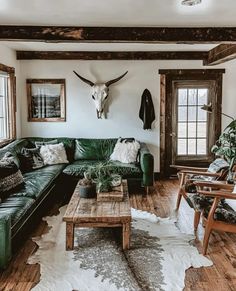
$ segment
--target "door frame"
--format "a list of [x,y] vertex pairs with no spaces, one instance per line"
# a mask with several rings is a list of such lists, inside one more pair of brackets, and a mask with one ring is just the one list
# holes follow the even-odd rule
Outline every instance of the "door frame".
[[[183,70],[159,70],[160,78],[160,174],[164,177],[169,177],[176,172],[168,166],[172,164],[172,139],[170,135],[173,131],[172,126],[172,95],[174,82],[183,81],[195,81],[199,80],[206,81],[215,81],[215,106],[214,111],[215,119],[214,130],[214,138],[216,142],[221,132],[221,118],[222,96],[222,84],[223,74],[225,73],[225,69],[185,69]],[[196,166],[207,166],[206,162],[196,162]]]

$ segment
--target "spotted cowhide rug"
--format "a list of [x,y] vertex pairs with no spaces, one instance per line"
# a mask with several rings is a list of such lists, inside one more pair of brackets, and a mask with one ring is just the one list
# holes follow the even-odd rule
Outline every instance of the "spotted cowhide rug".
[[119,229],[81,229],[77,230],[75,235],[76,243],[80,247],[72,251],[65,251],[65,224],[62,219],[66,206],[60,209],[60,215],[45,218],[49,226],[51,227],[48,233],[33,239],[39,247],[36,253],[30,257],[28,263],[33,264],[40,263],[41,275],[40,282],[32,289],[35,291],[70,291],[74,290],[83,291],[104,291],[127,290],[132,291],[147,290],[157,290],[178,291],[184,288],[185,271],[191,267],[198,268],[202,266],[209,266],[213,263],[198,253],[197,249],[191,244],[192,235],[181,233],[175,224],[175,219],[167,218],[163,219],[149,213],[132,209],[132,216],[133,220],[132,225],[131,246],[130,250],[123,252],[121,246]]

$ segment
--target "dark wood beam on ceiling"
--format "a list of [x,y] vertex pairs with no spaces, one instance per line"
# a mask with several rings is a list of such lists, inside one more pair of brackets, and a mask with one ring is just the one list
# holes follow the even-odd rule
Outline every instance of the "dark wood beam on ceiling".
[[213,65],[220,64],[225,62],[236,58],[236,45],[234,44],[221,44],[209,51],[208,56],[204,61],[203,60],[204,65]]
[[124,52],[118,51],[17,51],[16,54],[18,60],[31,60],[35,59],[48,60],[203,60],[207,58],[209,52],[203,51],[122,51]]
[[153,43],[221,43],[236,42],[236,27],[87,27],[53,26],[14,26],[0,25],[0,40],[22,41],[65,42],[130,42]]

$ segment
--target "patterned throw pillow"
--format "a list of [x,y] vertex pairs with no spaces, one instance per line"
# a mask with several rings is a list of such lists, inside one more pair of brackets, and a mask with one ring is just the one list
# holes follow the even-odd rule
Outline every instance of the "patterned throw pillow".
[[41,146],[40,151],[40,153],[43,159],[45,165],[51,165],[56,164],[69,163],[63,143],[58,143],[60,144],[57,144]]
[[17,166],[14,162],[12,157],[10,157],[6,154],[8,154],[7,152],[2,159],[0,161],[0,200],[5,197],[5,194],[10,192],[9,191],[17,188],[23,185],[24,184],[24,180],[21,172]]
[[140,144],[138,141],[129,139],[123,139],[119,138],[114,148],[112,155],[110,156],[110,160],[119,161],[123,163],[134,163],[138,160],[137,159],[138,152],[140,148]]
[[42,168],[44,165],[43,159],[41,155],[40,154],[40,149],[38,148],[22,148],[21,153],[19,156],[20,157],[21,165],[25,172],[26,171],[30,171],[36,169]]
[[35,145],[38,149],[39,148],[44,145],[58,144],[58,140],[56,139],[48,141],[35,141]]

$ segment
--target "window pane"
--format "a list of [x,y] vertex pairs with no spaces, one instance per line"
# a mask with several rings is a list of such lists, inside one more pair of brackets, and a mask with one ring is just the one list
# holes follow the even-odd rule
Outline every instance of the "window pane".
[[0,139],[1,139],[5,138],[6,134],[5,129],[5,123],[3,118],[0,118]]
[[189,139],[188,142],[188,154],[195,155],[196,153],[196,139]]
[[208,96],[208,89],[198,89],[198,105],[200,105],[207,104],[208,102],[207,98]]
[[207,133],[207,123],[198,123],[197,126],[197,136],[200,137],[206,137]]
[[4,107],[4,100],[1,96],[0,99],[0,118],[3,117],[4,117],[4,110],[5,112]]
[[186,155],[187,153],[186,148],[186,143],[187,145],[186,140],[187,139],[178,139],[177,150],[178,155]]
[[197,136],[196,133],[196,125],[198,124],[194,123],[188,123],[188,137],[196,137]]
[[187,89],[178,89],[178,104],[181,105],[187,105]]
[[203,110],[199,107],[198,108],[198,120],[201,121],[207,121],[207,112]]
[[197,89],[189,89],[188,92],[188,104],[191,105],[196,105],[197,103]]
[[179,107],[178,110],[178,121],[187,121],[187,107],[183,106],[185,107]]
[[197,142],[197,154],[202,155],[207,154],[206,141],[206,139],[198,139]]
[[178,137],[186,138],[187,136],[187,123],[178,123]]
[[196,121],[196,111],[197,107],[193,106],[189,106],[188,109],[188,120],[191,121]]

